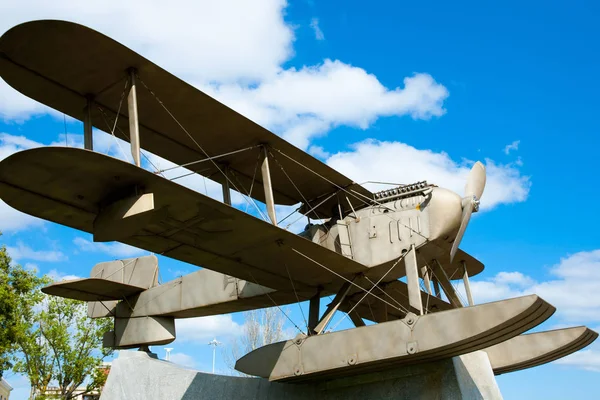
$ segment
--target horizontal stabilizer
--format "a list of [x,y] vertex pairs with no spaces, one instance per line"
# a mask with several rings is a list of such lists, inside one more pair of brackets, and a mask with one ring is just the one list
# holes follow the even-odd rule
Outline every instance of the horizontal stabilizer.
[[497,375],[533,367],[553,361],[575,352],[589,345],[598,337],[598,333],[584,326],[520,335],[486,349],[493,371]]
[[84,279],[79,279],[57,282],[42,288],[42,292],[51,295],[72,299],[84,301],[100,301],[117,300],[137,294],[145,290],[143,287],[135,286],[101,278],[86,278]]

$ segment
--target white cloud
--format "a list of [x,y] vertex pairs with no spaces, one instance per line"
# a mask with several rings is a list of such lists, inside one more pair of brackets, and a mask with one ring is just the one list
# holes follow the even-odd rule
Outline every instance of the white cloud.
[[0,79],[0,119],[7,121],[13,121],[19,123],[23,122],[32,116],[50,112],[50,108],[19,93],[9,86],[4,80]]
[[483,280],[472,279],[471,286],[474,299],[477,303],[486,302],[529,294],[537,294],[557,308],[555,319],[562,324],[585,323],[595,323],[600,322],[600,293],[598,289],[600,285],[600,249],[587,252],[580,252],[561,259],[560,263],[550,268],[549,272],[554,279],[543,281],[538,281],[519,272],[502,272],[491,278]]
[[0,232],[9,234],[25,230],[34,227],[41,227],[45,224],[44,220],[23,213],[7,205],[4,201],[0,200]]
[[557,364],[561,364],[565,365],[572,366],[582,369],[593,371],[600,372],[600,350],[590,349],[585,349],[572,354],[556,361]]
[[125,258],[139,256],[148,252],[122,243],[115,242],[111,243],[92,242],[81,237],[76,237],[73,242],[79,250],[87,252],[98,252],[105,253],[116,258]]
[[67,280],[80,279],[81,277],[77,275],[71,274],[67,274],[59,271],[55,269],[51,269],[47,274],[53,281],[60,281]]
[[510,144],[505,146],[504,151],[504,153],[508,155],[512,150],[518,150],[520,142],[520,140],[515,140],[517,141],[514,141]]
[[437,82],[428,74],[420,73],[404,78],[404,88],[389,89],[382,85],[376,77],[361,68],[349,65],[337,60],[326,59],[323,63],[315,66],[305,66],[299,69],[291,68],[281,72],[272,78],[263,81],[261,85],[251,88],[229,85],[214,85],[206,89],[209,94],[257,122],[268,127],[302,149],[307,148],[311,139],[325,133],[333,127],[343,125],[366,129],[380,117],[399,116],[408,115],[415,119],[427,119],[445,114],[443,103],[449,94],[446,88]]
[[[124,2],[116,0],[108,0],[101,3],[85,2],[72,3],[68,0],[57,0],[50,3],[40,0],[24,0],[16,6],[7,8],[0,15],[0,33],[20,23],[38,19],[60,19],[76,22],[93,28],[123,43],[172,72],[196,82],[255,82],[275,74],[281,69],[281,65],[293,55],[293,30],[283,19],[286,0],[268,0],[257,2],[249,2],[241,0],[203,1],[176,0],[168,2],[135,0]],[[29,116],[45,112],[47,108],[21,95],[0,80],[0,118],[24,120]]]
[[220,340],[225,337],[236,336],[242,333],[242,326],[233,321],[231,314],[226,314],[222,315],[218,315],[205,317],[178,319],[176,321],[177,342],[196,342],[209,341],[215,338]]
[[499,284],[504,285],[513,285],[517,287],[526,287],[534,284],[535,282],[533,279],[525,275],[520,272],[500,272],[495,276],[494,281]]
[[[42,227],[46,221],[23,213],[11,207],[0,199],[0,230],[4,233],[13,233],[36,227]],[[6,133],[0,133],[0,161],[17,152],[29,149],[45,146],[45,144],[26,138],[25,136],[13,135]],[[115,144],[113,139],[108,135],[97,131],[94,135],[94,144],[98,151],[105,153],[112,153],[116,152]],[[66,144],[70,147],[83,147],[83,135],[70,133],[66,134],[63,133],[58,135],[57,139],[49,144],[51,146],[63,146]],[[0,109],[2,104],[0,99]]]
[[29,260],[47,262],[59,262],[68,260],[68,257],[63,253],[59,251],[49,250],[51,251],[44,251],[34,250],[29,247],[22,242],[18,242],[16,247],[7,246],[7,250],[12,259],[16,261],[23,260]]
[[[44,225],[45,221],[41,219],[23,213],[7,205],[4,201],[0,200],[0,231],[7,233],[12,233],[22,231],[34,227],[40,227]],[[19,151],[45,146],[43,144],[29,139],[24,136],[12,135],[5,133],[0,133],[0,161],[13,154]],[[57,141],[50,145],[64,145],[66,136],[62,133]],[[68,141],[70,146],[75,145],[74,139],[77,135],[68,135]],[[0,98],[0,110],[2,102]],[[0,96],[2,93],[0,88]]]
[[309,147],[307,151],[312,155],[317,158],[324,159],[328,158],[331,154],[324,149],[324,148],[320,146],[313,145]]
[[[86,2],[73,5],[66,0],[59,0],[49,3],[38,0],[28,0],[0,15],[0,31],[22,21],[41,18],[59,18],[79,22],[100,30],[182,77],[241,113],[272,129],[303,149],[307,148],[311,139],[339,125],[346,125],[365,129],[379,117],[409,115],[414,118],[425,119],[444,114],[443,102],[448,95],[447,89],[427,74],[418,74],[404,78],[404,88],[388,89],[381,84],[375,76],[358,67],[349,65],[341,61],[327,59],[318,65],[285,69],[281,66],[293,55],[293,29],[283,21],[286,4],[284,0],[267,0],[256,4],[238,0],[229,0],[221,2],[143,2],[139,0],[127,2],[107,1],[100,4]],[[35,114],[43,111],[5,85],[0,90],[0,111],[5,118],[25,118],[28,113]]]
[[[471,164],[464,161],[460,163],[455,161],[445,152],[438,153],[430,150],[422,150],[400,142],[383,142],[370,139],[351,145],[351,151],[336,153],[327,160],[327,164],[359,183],[369,181],[380,181],[410,183],[422,180],[450,189],[462,195]],[[521,175],[520,171],[512,165],[505,165],[497,164],[493,160],[485,159],[487,178],[486,188],[481,201],[481,210],[488,210],[500,204],[526,201],[531,184],[529,177]]]
[[[35,217],[22,213],[7,205],[4,201],[0,200],[0,231],[4,233],[12,233],[24,230],[33,227],[39,227],[43,225],[45,221]],[[42,144],[31,140],[23,136],[16,136],[5,133],[0,133],[0,161],[18,151],[42,146]],[[0,104],[2,104],[1,96],[2,94],[1,87],[2,81],[0,81]]]
[[260,79],[266,75],[271,75],[279,70],[279,66],[292,55],[293,30],[285,23],[283,16],[286,0],[266,0],[258,2],[249,2],[241,0],[205,1],[174,0],[169,2],[136,0],[129,1],[107,0],[101,3],[58,0],[51,3],[41,0],[24,0],[16,6],[5,9],[0,18],[0,33],[21,22],[38,19],[62,19],[76,22],[89,26],[125,43],[145,56],[157,61],[176,73],[200,77],[207,81],[217,80]]
[[319,25],[319,19],[315,17],[311,19],[310,26],[313,30],[315,35],[316,40],[324,40],[325,38],[324,34]]
[[25,263],[24,267],[26,270],[31,271],[37,273],[39,270],[39,268],[37,264],[33,263]]

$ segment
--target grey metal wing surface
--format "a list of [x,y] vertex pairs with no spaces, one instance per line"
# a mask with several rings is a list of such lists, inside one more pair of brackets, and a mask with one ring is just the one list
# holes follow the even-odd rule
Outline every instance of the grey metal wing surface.
[[42,291],[47,294],[90,302],[99,301],[121,300],[121,299],[143,292],[146,288],[136,286],[99,278],[84,278],[65,281],[55,282],[43,288]]
[[21,24],[4,33],[0,40],[0,76],[11,86],[25,95],[79,120],[83,120],[87,117],[86,106],[91,103],[89,116],[94,127],[110,132],[117,115],[115,136],[129,142],[129,125],[127,105],[119,108],[130,70],[134,69],[138,83],[137,98],[141,147],[178,165],[197,162],[208,157],[217,157],[213,161],[191,164],[187,168],[221,183],[227,182],[220,170],[226,166],[231,175],[232,188],[264,202],[264,193],[260,186],[252,182],[262,183],[260,175],[255,173],[261,145],[266,146],[275,161],[271,169],[271,178],[275,203],[283,205],[304,204],[303,213],[314,208],[310,215],[314,218],[328,218],[337,207],[338,199],[331,195],[343,188],[347,191],[343,198],[343,211],[351,211],[346,196],[356,209],[373,198],[372,193],[335,170],[206,94],[181,80],[125,46],[102,34],[87,27],[71,22],[51,20],[42,20]]
[[323,294],[336,292],[346,279],[367,270],[365,266],[295,234],[138,167],[109,156],[82,149],[58,147],[44,147],[24,151],[11,155],[0,163],[0,198],[14,208],[34,216],[87,232],[94,233],[94,220],[109,202],[133,192],[153,193],[154,207],[157,211],[138,231],[120,241],[133,246],[195,265],[203,267],[267,287],[288,292],[296,291],[302,300],[314,295],[318,287],[323,288]]

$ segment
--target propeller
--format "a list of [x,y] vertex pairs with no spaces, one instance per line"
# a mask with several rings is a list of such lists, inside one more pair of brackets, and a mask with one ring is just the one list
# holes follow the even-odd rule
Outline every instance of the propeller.
[[462,200],[462,215],[460,227],[451,249],[450,256],[450,262],[452,262],[457,251],[473,212],[477,212],[479,209],[480,199],[484,191],[486,180],[486,171],[484,165],[479,161],[475,163],[470,172],[465,187],[465,196]]

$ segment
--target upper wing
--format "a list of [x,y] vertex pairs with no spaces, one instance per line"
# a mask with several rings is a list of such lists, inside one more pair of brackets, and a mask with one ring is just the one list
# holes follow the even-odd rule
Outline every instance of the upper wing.
[[[118,110],[129,68],[135,68],[140,79],[162,102],[194,139],[193,141],[165,110],[150,91],[140,85],[137,91],[141,146],[153,153],[180,165],[223,154],[255,146],[266,145],[271,148],[276,162],[270,170],[276,204],[290,205],[308,202],[303,208],[304,213],[341,188],[355,192],[349,199],[355,208],[374,197],[370,192],[333,169],[243,116],[169,73],[133,51],[108,37],[84,26],[64,21],[44,20],[21,24],[7,31],[0,39],[0,74],[6,82],[21,93],[77,119],[83,120],[88,96],[105,112],[94,106],[91,114],[92,124],[100,129],[110,131]],[[241,192],[248,194],[254,179],[259,148],[255,148],[215,159],[222,169],[226,164],[233,176],[232,180]],[[212,162],[203,162],[187,168],[222,183],[226,180]],[[311,216],[319,218],[330,217],[339,200],[333,197],[319,206]],[[115,134],[128,141],[127,103],[121,109]],[[264,202],[264,191],[255,185],[250,196]],[[341,207],[348,207],[345,197]],[[260,172],[255,179],[260,182]]]
[[348,279],[367,270],[365,266],[290,232],[133,165],[103,154],[75,148],[45,147],[18,152],[0,162],[0,198],[9,205],[28,214],[88,232],[93,232],[94,220],[102,208],[134,191],[154,194],[154,209],[161,211],[141,229],[121,241],[130,245],[249,281],[263,286],[288,292],[297,291],[304,298],[311,297],[319,286],[326,292],[336,292],[344,281],[338,274]]

